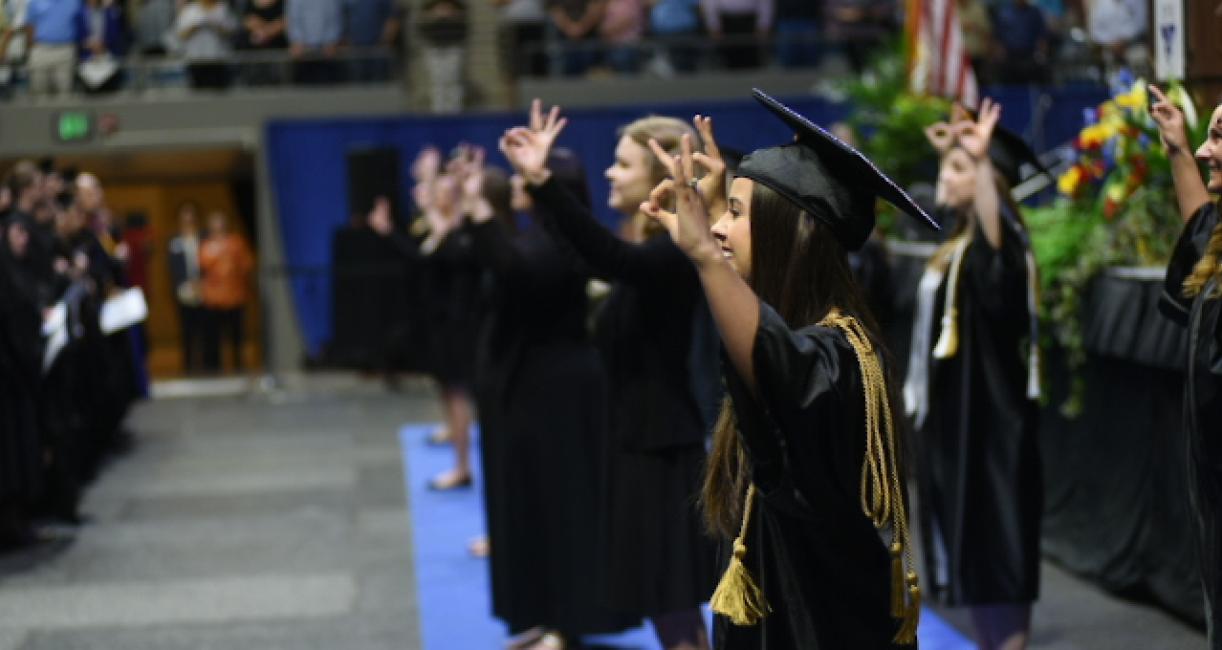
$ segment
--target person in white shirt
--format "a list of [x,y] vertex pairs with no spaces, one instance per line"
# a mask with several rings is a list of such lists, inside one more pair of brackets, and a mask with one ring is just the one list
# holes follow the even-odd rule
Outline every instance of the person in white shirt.
[[221,89],[229,86],[231,73],[227,60],[233,53],[233,39],[238,27],[237,18],[228,5],[220,0],[195,0],[183,6],[179,13],[175,29],[181,44],[183,57],[188,61],[188,71],[193,88]]

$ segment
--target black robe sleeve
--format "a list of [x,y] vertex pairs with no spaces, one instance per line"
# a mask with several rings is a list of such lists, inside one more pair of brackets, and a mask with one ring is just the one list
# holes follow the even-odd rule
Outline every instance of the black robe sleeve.
[[1187,325],[1194,299],[1183,296],[1183,283],[1191,274],[1195,266],[1206,250],[1210,236],[1219,223],[1219,211],[1216,203],[1210,202],[1202,206],[1187,223],[1176,244],[1169,264],[1159,305],[1160,310],[1164,316],[1183,326]]
[[[758,390],[753,394],[747,390],[735,372],[726,373],[737,411],[748,410],[747,418],[763,425],[739,427],[757,488],[772,507],[793,516],[809,516],[811,499],[827,500],[819,494],[824,490],[804,478],[826,470],[828,444],[846,450],[864,440],[864,429],[855,424],[851,431],[839,431],[827,426],[829,413],[848,410],[861,401],[861,390],[853,353],[842,333],[834,328],[815,326],[792,330],[770,306],[761,302],[759,326],[752,353]],[[824,478],[845,487],[853,484],[852,471],[839,472]],[[835,436],[843,440],[822,440],[820,436]]]
[[529,192],[539,209],[537,213],[550,233],[569,244],[587,265],[591,274],[608,281],[619,281],[639,286],[647,286],[670,282],[695,274],[684,254],[666,237],[656,237],[640,244],[623,241],[598,223],[588,209],[559,183],[550,179],[541,186],[529,186]]
[[509,231],[505,225],[494,220],[471,227],[473,251],[476,261],[521,290],[549,295],[572,282],[572,276],[563,267],[559,267],[550,251],[534,251],[533,255],[526,252],[511,239]]
[[979,308],[994,322],[1012,323],[1017,328],[1025,328],[1029,318],[1026,293],[1027,271],[1024,245],[1019,235],[1008,222],[1001,223],[1002,241],[1000,248],[994,248],[989,244],[981,226],[977,223],[974,241],[964,254],[962,281],[966,290],[971,292]]

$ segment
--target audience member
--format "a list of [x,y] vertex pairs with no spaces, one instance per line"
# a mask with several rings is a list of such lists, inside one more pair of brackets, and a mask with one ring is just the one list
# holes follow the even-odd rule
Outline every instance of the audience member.
[[143,54],[154,55],[165,54],[172,49],[170,45],[177,46],[177,38],[174,28],[180,0],[142,0],[131,17],[135,40],[136,50]]
[[818,63],[819,55],[819,21],[822,3],[817,0],[776,0],[775,35],[775,55],[778,62],[782,67],[791,68],[812,67]]
[[[288,47],[284,14],[284,0],[245,0],[241,15],[242,29],[238,44],[239,49],[250,51],[282,50]],[[275,62],[255,61],[244,61],[242,75],[248,85],[263,85],[279,83],[282,79],[279,63]]]
[[[392,52],[398,43],[402,26],[402,9],[395,0],[345,0],[345,43],[362,51],[352,63],[354,80],[363,82],[388,80],[390,76]],[[367,52],[378,47],[386,48],[386,53],[380,54]]]
[[963,45],[976,73],[978,81],[982,84],[987,84],[991,81],[993,68],[993,32],[991,20],[983,0],[957,0],[957,6],[963,38]]
[[542,0],[491,0],[499,9],[499,38],[503,58],[511,74],[515,76],[545,76],[548,71],[548,58],[544,46],[546,37],[547,17]]
[[76,29],[79,41],[80,78],[88,92],[105,92],[115,90],[120,84],[122,79],[119,60],[126,53],[128,42],[126,23],[123,10],[116,0],[85,0],[76,19]]
[[433,111],[439,113],[452,113],[460,111],[464,106],[465,62],[466,43],[468,28],[466,6],[461,0],[428,0],[424,6],[419,28],[425,44],[423,51],[431,83],[430,101]]
[[998,80],[1003,83],[1038,83],[1047,80],[1048,31],[1043,12],[1029,0],[1004,0],[1003,4],[995,8],[993,16],[994,32],[1001,50],[1001,58],[998,64]]
[[183,372],[190,375],[200,372],[204,367],[204,346],[205,314],[202,301],[200,256],[201,240],[199,230],[198,205],[192,201],[186,201],[178,208],[179,234],[170,240],[168,261],[175,302],[178,309]]
[[645,8],[642,0],[606,0],[603,16],[599,26],[599,33],[606,52],[605,63],[617,73],[635,73],[639,70],[640,44],[645,32]]
[[553,74],[558,72],[566,76],[584,75],[597,59],[598,53],[593,38],[601,22],[607,0],[547,0],[547,9],[554,29],[559,32],[559,38],[562,43],[559,61],[553,61]]
[[664,62],[656,68],[666,76],[675,71],[685,73],[693,72],[696,68],[699,50],[695,40],[701,29],[699,10],[700,0],[650,0],[650,33],[667,46],[659,54],[660,60]]
[[897,29],[897,0],[826,0],[827,41],[837,45],[846,57],[852,70],[858,74],[864,71],[877,48],[893,37]]
[[244,370],[243,355],[244,338],[243,333],[244,309],[250,298],[250,277],[254,267],[254,259],[246,239],[230,228],[226,214],[217,210],[208,217],[208,236],[201,246],[199,260],[202,277],[200,298],[207,312],[204,346],[204,365],[207,372],[218,372],[222,369],[221,350],[224,338],[228,338],[232,346],[233,369],[237,372]]
[[238,28],[237,19],[227,4],[221,0],[192,0],[181,8],[176,26],[178,37],[181,42],[183,55],[188,63],[187,69],[193,87],[201,89],[222,89],[228,87],[231,81],[231,71],[228,60],[232,53],[232,40]]
[[770,35],[775,9],[774,0],[701,0],[707,29],[714,42],[718,44],[718,51],[724,66],[733,69],[755,68],[760,66],[760,43]]
[[28,39],[32,44],[28,54],[29,86],[32,94],[42,96],[64,95],[72,92],[77,58],[77,17],[82,5],[81,0],[29,0],[25,23],[17,26],[25,29]]
[[343,36],[343,0],[286,0],[285,12],[290,53],[294,60],[293,77],[295,82],[305,84],[333,84],[343,80],[343,70],[335,59],[338,53]]

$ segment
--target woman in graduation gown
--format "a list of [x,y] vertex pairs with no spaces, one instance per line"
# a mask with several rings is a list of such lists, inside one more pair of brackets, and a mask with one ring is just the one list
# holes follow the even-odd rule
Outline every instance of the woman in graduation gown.
[[33,264],[35,258],[30,254],[32,221],[24,215],[16,215],[0,228],[0,307],[0,547],[32,541],[33,535],[28,524],[31,511],[41,494],[44,467],[42,444],[38,431],[37,404],[41,372],[41,308],[38,284],[40,274]]
[[[1207,139],[1192,156],[1181,111],[1154,86],[1150,89],[1158,101],[1149,110],[1159,125],[1163,143],[1170,159],[1179,206],[1186,225],[1172,254],[1160,307],[1165,315],[1188,328],[1189,340],[1183,415],[1189,442],[1187,470],[1190,500],[1196,516],[1196,530],[1210,649],[1222,650],[1222,497],[1222,441],[1218,436],[1222,413],[1222,237],[1222,227],[1216,195],[1222,194],[1222,104],[1211,115]],[[1198,161],[1209,168],[1208,184],[1201,181]]]
[[691,379],[691,341],[703,300],[696,275],[681,251],[640,212],[640,206],[666,170],[655,164],[646,144],[651,137],[677,147],[680,135],[694,133],[689,125],[673,118],[649,117],[626,126],[616,148],[616,161],[606,174],[612,185],[609,204],[630,220],[635,241],[621,240],[598,223],[589,209],[561,185],[547,167],[548,152],[563,123],[556,108],[545,119],[537,100],[532,107],[531,128],[511,129],[502,140],[502,149],[519,174],[525,178],[537,215],[550,233],[596,277],[612,282],[612,289],[599,315],[595,335],[607,369],[609,384],[609,445],[605,453],[609,498],[604,510],[604,534],[610,553],[606,563],[610,576],[609,605],[619,613],[650,618],[665,648],[707,648],[707,633],[698,607],[711,593],[716,565],[714,548],[704,534],[695,504],[705,460],[706,427]]
[[[646,209],[663,223],[696,268],[722,339],[729,398],[717,427],[702,499],[710,528],[734,542],[728,568],[710,603],[718,616],[715,632],[718,649],[880,649],[914,645],[920,608],[918,579],[910,558],[902,455],[893,425],[889,382],[880,337],[852,275],[846,252],[862,247],[873,227],[875,198],[881,197],[932,225],[921,209],[859,153],[759,90],[756,97],[799,135],[793,143],[756,151],[744,159],[730,188],[728,207],[711,229],[703,197],[695,187],[689,141],[678,159],[659,149],[654,152],[668,165],[673,182],[658,188]],[[662,194],[676,197],[677,215],[662,211]]]
[[[606,633],[629,627],[633,621],[611,615],[600,598],[605,581],[599,523],[606,413],[606,386],[601,361],[586,332],[586,276],[579,274],[553,240],[536,227],[518,230],[510,207],[510,182],[500,170],[483,170],[482,154],[476,155],[468,167],[464,186],[464,209],[470,218],[474,257],[492,276],[495,295],[480,337],[476,398],[480,414],[494,613],[506,622],[522,648],[561,647],[585,634]],[[588,206],[584,172],[573,154],[557,151],[549,162],[558,179]]]
[[954,232],[933,256],[921,282],[905,398],[915,426],[919,463],[918,479],[924,548],[929,589],[945,606],[969,606],[980,644],[985,650],[1025,648],[1029,631],[1031,604],[1039,594],[1039,547],[1043,492],[1038,440],[1038,405],[1039,387],[1035,292],[1039,282],[1026,233],[1009,191],[1021,164],[1036,158],[1021,140],[997,127],[1001,107],[985,99],[977,121],[960,109],[950,124],[933,125],[926,133],[942,157],[937,188],[938,207],[955,218]]

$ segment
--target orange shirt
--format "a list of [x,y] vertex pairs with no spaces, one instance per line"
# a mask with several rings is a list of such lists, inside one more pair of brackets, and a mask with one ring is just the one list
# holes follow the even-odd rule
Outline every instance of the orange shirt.
[[254,259],[249,247],[243,238],[237,234],[229,234],[221,237],[209,237],[201,247],[199,261],[202,274],[201,283],[202,301],[206,307],[217,309],[231,309],[245,305],[250,297],[250,285],[249,276],[254,267]]

